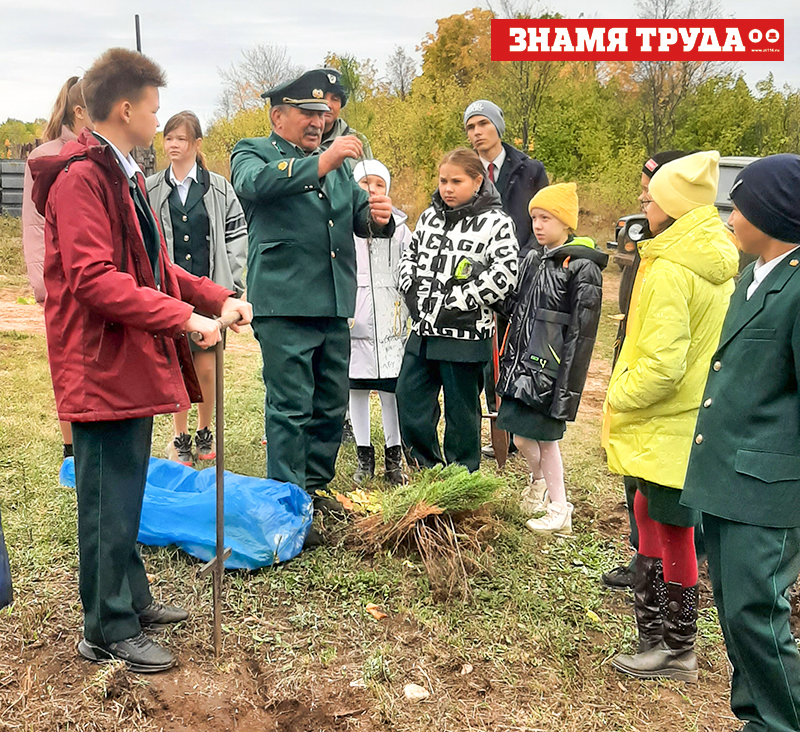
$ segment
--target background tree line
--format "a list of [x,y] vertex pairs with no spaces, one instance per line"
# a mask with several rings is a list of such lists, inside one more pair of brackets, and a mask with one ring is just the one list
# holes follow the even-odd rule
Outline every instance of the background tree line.
[[[340,69],[352,98],[342,113],[351,125],[370,140],[374,154],[393,171],[393,199],[414,218],[427,205],[434,186],[437,161],[445,151],[467,143],[462,124],[463,111],[469,102],[484,96],[503,107],[507,125],[505,140],[544,162],[552,180],[577,180],[584,211],[610,220],[631,208],[643,160],[655,151],[669,149],[718,149],[722,155],[763,155],[780,152],[800,152],[800,91],[786,86],[779,88],[770,75],[750,88],[739,70],[729,64],[685,63],[492,62],[490,56],[490,22],[493,17],[532,17],[507,0],[495,11],[478,8],[438,20],[436,30],[420,41],[421,70],[405,50],[397,47],[381,77],[371,61],[329,54],[323,62]],[[228,107],[207,131],[205,148],[210,159],[224,173],[231,148],[239,138],[269,133],[268,113],[261,104],[244,104],[235,109]],[[716,17],[720,10],[713,0],[641,0],[636,6],[641,17]],[[226,78],[243,78],[250,54],[245,51],[242,67],[229,69]],[[255,84],[254,94],[264,88]]]
[[[751,88],[732,64],[686,63],[492,62],[490,56],[490,22],[493,17],[533,17],[530,8],[516,5],[517,0],[503,0],[497,9],[476,9],[438,20],[436,30],[420,40],[421,68],[405,49],[396,47],[382,74],[371,60],[330,53],[320,62],[339,69],[351,96],[342,116],[371,142],[373,152],[393,173],[393,199],[414,219],[428,204],[435,182],[437,162],[445,151],[467,143],[462,124],[463,109],[474,99],[486,97],[503,107],[508,128],[503,139],[543,161],[552,180],[577,180],[584,212],[607,221],[631,209],[643,159],[659,149],[718,149],[722,155],[763,155],[780,152],[800,152],[800,90],[776,85],[771,74]],[[212,169],[227,175],[231,149],[240,138],[270,134],[269,114],[260,94],[266,89],[301,72],[283,47],[263,44],[243,51],[240,62],[219,71],[222,86],[216,118],[207,126],[204,149]],[[637,11],[642,18],[720,17],[717,0],[638,0]],[[36,137],[36,125],[11,120],[0,126],[0,141],[27,142]]]

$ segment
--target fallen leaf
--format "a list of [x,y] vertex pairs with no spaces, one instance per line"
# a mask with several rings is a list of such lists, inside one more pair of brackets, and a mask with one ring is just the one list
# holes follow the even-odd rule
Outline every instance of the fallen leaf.
[[462,676],[467,675],[473,672],[473,666],[470,664],[464,664],[461,669],[460,673]]
[[600,623],[602,621],[601,620],[598,614],[591,610],[587,610],[586,612],[586,616],[592,621],[596,623]]
[[336,500],[347,510],[352,511],[354,507],[353,502],[348,498],[342,494],[337,492],[335,495]]
[[354,680],[349,683],[350,687],[357,688],[366,688],[366,684],[364,680],[360,678]]
[[404,694],[407,699],[411,701],[421,701],[428,698],[430,696],[430,692],[426,689],[416,684],[406,684],[404,687]]
[[378,605],[371,603],[365,606],[366,612],[373,616],[376,620],[380,620],[384,618],[388,617],[387,613],[383,612]]

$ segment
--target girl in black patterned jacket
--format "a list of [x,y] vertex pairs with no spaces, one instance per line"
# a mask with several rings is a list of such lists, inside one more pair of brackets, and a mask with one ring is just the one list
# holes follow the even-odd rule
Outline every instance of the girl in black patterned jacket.
[[529,513],[546,512],[544,517],[528,520],[527,525],[533,532],[571,534],[573,505],[567,501],[563,477],[563,469],[558,442],[564,434],[566,423],[575,419],[589,365],[599,321],[602,297],[602,270],[607,264],[607,255],[597,250],[590,238],[573,236],[578,216],[578,201],[575,183],[550,185],[537,193],[529,204],[534,233],[544,249],[531,251],[522,264],[517,292],[504,304],[512,313],[497,388],[502,400],[497,422],[498,427],[513,433],[515,443],[525,457],[531,472],[529,485],[523,493],[522,510]]
[[[484,364],[491,358],[494,321],[491,306],[506,299],[516,285],[518,246],[512,219],[502,211],[499,194],[489,180],[484,180],[482,163],[476,152],[461,148],[446,154],[439,167],[439,185],[430,207],[421,215],[411,242],[400,261],[400,290],[406,299],[413,323],[397,385],[397,398],[402,437],[411,461],[423,467],[454,461],[476,471],[480,463],[480,415],[479,392]],[[445,419],[444,458],[439,445],[437,426],[440,417],[439,392],[444,391]]]

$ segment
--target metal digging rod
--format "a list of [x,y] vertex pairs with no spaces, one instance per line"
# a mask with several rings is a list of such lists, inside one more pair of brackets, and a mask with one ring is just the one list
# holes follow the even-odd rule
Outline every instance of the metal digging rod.
[[[215,346],[216,378],[215,388],[216,392],[216,417],[215,421],[216,439],[216,546],[215,557],[203,566],[199,574],[203,579],[211,573],[213,578],[213,645],[216,658],[220,656],[222,647],[222,590],[225,560],[231,555],[231,549],[224,546],[224,356],[223,343],[221,339]],[[235,312],[217,320],[222,332],[241,318],[239,312]],[[203,337],[197,332],[191,332],[191,339],[199,343]]]

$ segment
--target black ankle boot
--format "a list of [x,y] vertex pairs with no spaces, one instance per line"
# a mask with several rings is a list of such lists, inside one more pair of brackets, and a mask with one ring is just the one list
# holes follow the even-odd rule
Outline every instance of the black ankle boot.
[[662,560],[637,554],[636,559],[636,571],[634,581],[634,608],[638,630],[639,639],[637,652],[641,653],[655,647],[661,640],[663,636],[663,623],[659,600],[660,591],[664,586]]
[[390,447],[386,445],[384,454],[385,468],[385,478],[388,483],[395,486],[403,484],[402,461],[402,449],[400,445]]
[[373,445],[365,446],[357,446],[357,457],[358,463],[357,468],[353,476],[353,480],[359,484],[374,477],[375,467],[375,453]]

